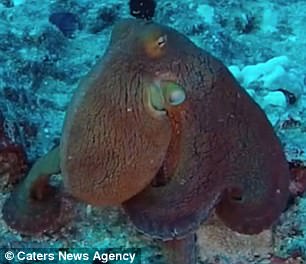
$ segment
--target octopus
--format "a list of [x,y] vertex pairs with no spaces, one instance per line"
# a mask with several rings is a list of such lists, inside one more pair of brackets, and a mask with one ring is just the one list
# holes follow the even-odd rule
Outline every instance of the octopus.
[[[289,195],[289,169],[281,144],[264,112],[238,83],[223,63],[211,54],[197,46],[185,36],[172,28],[154,22],[137,19],[124,19],[114,26],[109,44],[103,57],[80,83],[68,108],[59,145],[37,161],[24,179],[13,191],[3,207],[3,217],[8,225],[22,233],[40,234],[55,227],[61,211],[63,195],[69,194],[76,200],[96,206],[122,205],[128,217],[138,230],[152,238],[159,239],[163,245],[166,263],[196,263],[197,258],[195,233],[213,212],[232,230],[246,234],[256,234],[274,224],[286,206]],[[63,187],[55,188],[50,183],[50,175],[60,172],[63,179]]]

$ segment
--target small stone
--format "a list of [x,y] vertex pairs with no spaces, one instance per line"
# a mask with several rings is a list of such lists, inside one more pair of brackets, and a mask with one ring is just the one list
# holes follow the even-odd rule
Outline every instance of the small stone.
[[271,73],[265,75],[261,78],[259,79],[263,81],[263,87],[267,89],[275,89],[276,86],[280,84],[285,77],[286,76],[286,72],[284,68],[282,66],[278,65],[270,72]]

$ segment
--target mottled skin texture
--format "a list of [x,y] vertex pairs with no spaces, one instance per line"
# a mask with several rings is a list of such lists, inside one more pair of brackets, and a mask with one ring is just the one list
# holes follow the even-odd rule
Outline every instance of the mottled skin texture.
[[[167,109],[168,116],[176,126],[172,126],[172,141],[175,136],[176,145],[168,153],[164,164],[169,164],[168,160],[176,155],[176,166],[170,170],[165,170],[171,179],[166,185],[158,187],[150,186],[131,199],[124,203],[124,207],[135,225],[142,231],[154,237],[167,240],[176,237],[183,237],[191,231],[195,231],[202,222],[206,220],[211,210],[221,201],[217,207],[217,213],[226,224],[236,231],[249,234],[257,233],[271,225],[278,217],[284,208],[288,197],[288,166],[279,142],[271,126],[264,113],[259,107],[241,87],[221,62],[203,50],[197,47],[185,37],[174,30],[163,26],[151,26],[142,24],[143,30],[140,25],[137,33],[154,28],[162,35],[167,35],[167,42],[164,48],[164,54],[157,60],[148,60],[145,71],[158,78],[168,78],[186,88],[187,100],[178,107]],[[241,195],[242,201],[238,197],[230,198],[234,191]],[[133,47],[135,42],[130,42]]]
[[[33,201],[42,200],[40,189],[46,186],[43,175],[49,175],[61,169],[66,190],[79,200],[96,205],[121,204],[137,228],[149,236],[167,241],[165,245],[169,263],[195,263],[195,243],[193,234],[214,208],[226,225],[239,232],[250,234],[257,233],[273,224],[285,207],[288,197],[289,176],[287,163],[279,142],[264,113],[240,86],[223,64],[211,55],[193,44],[189,39],[171,28],[154,23],[137,20],[124,20],[115,26],[109,46],[103,58],[81,83],[68,110],[61,140],[60,147],[40,161],[19,188],[12,195],[8,203],[15,204],[21,194],[34,199],[25,199],[28,214],[31,210]],[[187,99],[176,105],[165,95],[152,99],[152,95],[165,90],[167,81],[183,88]],[[15,214],[5,207],[4,212],[5,218],[15,223],[14,228],[24,231],[26,225],[22,225],[18,219],[21,215]],[[42,223],[42,230],[51,223]]]
[[[151,80],[151,76],[146,77],[144,70],[146,62],[136,63],[133,53],[128,52],[126,44],[129,40],[128,31],[116,32],[122,28],[116,27],[114,31],[110,45],[102,60],[81,84],[73,99],[68,111],[61,141],[61,167],[66,187],[73,195],[86,202],[98,205],[120,204],[142,190],[153,178],[163,162],[171,136],[170,122],[166,116],[154,117],[148,109],[145,88]],[[115,38],[116,34],[120,34],[120,38]]]

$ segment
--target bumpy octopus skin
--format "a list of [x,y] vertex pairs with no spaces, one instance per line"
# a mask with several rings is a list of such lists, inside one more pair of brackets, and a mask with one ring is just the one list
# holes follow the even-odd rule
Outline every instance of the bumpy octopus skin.
[[[39,232],[39,225],[45,230],[52,223],[46,222],[39,223],[34,231],[30,229],[28,218],[33,208],[33,195],[37,202],[45,201],[42,189],[48,189],[47,176],[61,170],[66,190],[79,200],[96,205],[121,204],[137,228],[150,236],[164,240],[174,240],[173,248],[185,248],[191,252],[193,243],[193,234],[214,208],[226,225],[239,232],[250,234],[257,233],[271,225],[279,216],[286,205],[288,197],[289,175],[288,166],[279,142],[265,114],[241,87],[222,63],[211,55],[193,44],[188,38],[168,27],[147,21],[128,19],[120,22],[114,27],[109,47],[101,60],[81,83],[69,107],[64,126],[60,146],[38,161],[25,180],[13,193],[4,210],[4,216],[7,223],[16,223],[13,228]],[[21,200],[25,203],[27,223],[21,224],[22,215],[10,212],[8,205],[21,204]],[[58,216],[59,200],[52,202],[47,197],[45,206],[51,208],[52,216]],[[187,263],[188,251],[180,256],[171,256],[169,251],[169,261],[179,258],[181,263]],[[43,203],[34,209],[46,218],[50,212],[43,213]],[[17,200],[24,195],[28,198]]]
[[167,117],[161,116],[156,118],[148,109],[147,97],[145,89],[151,79],[145,75],[146,61],[135,58],[134,52],[128,48],[129,42],[134,41],[130,36],[130,27],[126,27],[123,23],[114,28],[110,44],[103,58],[82,82],[73,99],[68,110],[61,140],[61,167],[65,185],[69,192],[79,199],[88,203],[98,205],[117,205],[130,198],[149,184],[162,164],[171,138],[171,128]]
[[[232,75],[220,61],[196,46],[183,35],[172,29],[161,25],[135,22],[134,26],[137,30],[134,37],[139,39],[139,34],[145,35],[149,31],[154,35],[166,36],[167,41],[161,49],[158,58],[148,59],[144,72],[149,72],[153,79],[166,79],[178,84],[186,89],[186,101],[175,107],[168,107],[166,111],[172,125],[172,136],[167,155],[155,181],[159,182],[158,177],[170,179],[166,184],[149,186],[141,192],[123,204],[125,210],[137,228],[150,236],[166,240],[183,237],[197,229],[202,222],[206,220],[212,209],[216,207],[216,212],[226,225],[238,232],[249,234],[258,233],[275,222],[285,207],[288,199],[289,173],[288,166],[279,141],[263,111],[239,85]],[[142,61],[146,56],[142,53],[139,57]]]

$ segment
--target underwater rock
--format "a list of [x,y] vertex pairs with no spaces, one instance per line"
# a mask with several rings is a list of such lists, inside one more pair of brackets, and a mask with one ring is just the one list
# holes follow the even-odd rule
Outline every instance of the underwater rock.
[[66,12],[64,11],[62,12],[55,12],[50,15],[49,18],[50,23],[54,24],[63,34],[65,36],[71,38],[76,30],[80,30],[81,28],[81,24],[79,19],[77,15],[70,12]]
[[244,67],[241,71],[243,78],[242,82],[243,86],[247,88],[252,82],[262,83],[262,87],[270,90],[274,90],[279,88],[282,83],[283,78],[286,76],[286,72],[284,68],[288,65],[289,61],[288,57],[284,56],[280,56],[271,59],[264,63],[259,63],[255,65],[249,65]]
[[285,109],[287,105],[287,101],[285,96],[284,93],[283,93],[279,91],[274,91],[272,92],[268,92],[268,94],[262,98],[263,101],[261,105],[264,108],[268,105],[276,107],[279,107]]

